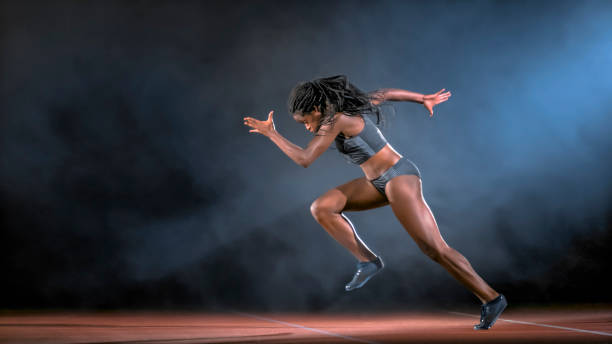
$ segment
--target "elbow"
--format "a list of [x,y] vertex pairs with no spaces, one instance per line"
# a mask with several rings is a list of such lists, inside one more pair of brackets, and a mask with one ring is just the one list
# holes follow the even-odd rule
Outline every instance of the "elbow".
[[306,168],[310,166],[313,160],[305,157],[300,159],[299,158],[298,164],[304,168]]

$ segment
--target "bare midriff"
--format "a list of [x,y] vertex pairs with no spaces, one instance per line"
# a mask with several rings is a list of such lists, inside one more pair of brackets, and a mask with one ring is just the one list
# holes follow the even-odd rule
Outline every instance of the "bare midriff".
[[402,156],[397,152],[388,144],[379,151],[371,157],[366,161],[360,165],[365,175],[368,180],[372,180],[377,178],[394,165],[399,161]]

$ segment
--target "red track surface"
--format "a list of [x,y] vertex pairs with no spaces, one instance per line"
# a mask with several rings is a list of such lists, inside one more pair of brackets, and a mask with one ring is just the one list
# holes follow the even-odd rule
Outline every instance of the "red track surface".
[[[597,308],[569,309],[507,310],[490,331],[474,331],[471,326],[478,321],[478,314],[468,315],[453,313],[404,313],[360,315],[278,314],[259,314],[231,313],[217,314],[157,312],[100,312],[78,313],[40,312],[0,312],[0,343],[146,343],[150,344],[173,343],[360,343],[526,343],[612,343],[612,307]],[[543,325],[564,327],[569,329],[549,327]],[[529,324],[509,321],[529,322]]]

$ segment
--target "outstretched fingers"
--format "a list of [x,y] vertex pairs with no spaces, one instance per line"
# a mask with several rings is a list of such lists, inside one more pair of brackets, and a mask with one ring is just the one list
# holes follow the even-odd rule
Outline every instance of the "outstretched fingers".
[[259,133],[267,136],[273,131],[275,130],[275,127],[273,119],[273,115],[274,111],[273,110],[269,112],[267,120],[263,121],[258,120],[254,118],[247,116],[243,117],[244,124],[252,128],[249,132]]
[[249,132],[261,133],[257,130],[257,128],[259,123],[257,122],[262,122],[250,117],[244,117],[244,125],[246,125],[254,129],[249,130]]
[[438,104],[446,101],[450,98],[448,97],[439,97],[438,99],[437,97],[437,101],[436,103]]
[[436,93],[436,104],[438,104],[446,101],[450,98],[451,94],[451,92],[439,93],[444,90],[444,89]]

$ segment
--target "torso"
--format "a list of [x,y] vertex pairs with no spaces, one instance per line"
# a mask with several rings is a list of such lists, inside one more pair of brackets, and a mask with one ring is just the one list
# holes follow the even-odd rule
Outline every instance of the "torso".
[[[384,172],[394,165],[402,156],[387,143],[383,148],[359,166],[360,166],[368,180],[372,180],[380,176]],[[363,118],[360,116],[351,116],[341,115],[343,118],[343,124],[344,128],[340,131],[347,139],[359,134],[363,129],[365,125]]]

